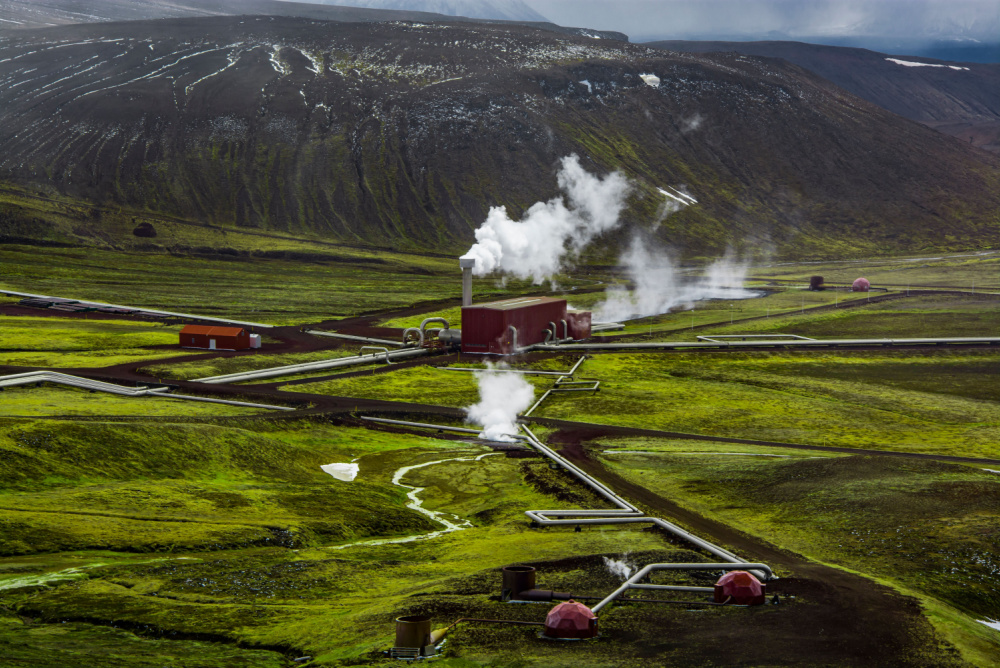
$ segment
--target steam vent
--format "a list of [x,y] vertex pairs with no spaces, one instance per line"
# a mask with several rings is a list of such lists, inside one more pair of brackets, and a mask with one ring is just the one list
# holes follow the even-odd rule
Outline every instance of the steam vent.
[[738,605],[761,605],[765,603],[766,587],[751,573],[744,571],[731,571],[722,576],[714,586],[714,601],[718,603],[728,603]]
[[582,604],[571,600],[554,607],[548,614],[545,621],[544,634],[547,638],[558,639],[587,639],[596,637],[598,633],[598,619],[590,609]]

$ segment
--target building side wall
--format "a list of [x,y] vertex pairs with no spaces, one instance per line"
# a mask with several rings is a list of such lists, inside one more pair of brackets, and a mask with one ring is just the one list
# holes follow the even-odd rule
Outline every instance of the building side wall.
[[487,308],[467,307],[462,309],[462,351],[470,353],[492,353],[497,354],[501,352],[501,338],[505,329],[503,312]]
[[180,335],[180,346],[189,348],[210,349],[210,339],[215,339],[216,345],[216,349],[225,350],[241,350],[250,348],[250,335],[244,332],[237,336],[227,336],[196,334],[186,334],[182,332]]
[[591,334],[592,313],[588,311],[567,311],[566,317],[568,328],[569,336],[575,340],[581,340],[590,338]]
[[[550,323],[555,323],[558,332],[561,327],[561,321],[564,317],[566,310],[566,302],[563,300],[554,302],[546,302],[528,305],[522,308],[509,310],[505,312],[508,316],[505,325],[513,325],[518,331],[518,346],[522,347],[544,342],[546,335],[546,330],[550,329]],[[510,334],[506,334],[507,344],[503,353],[508,354],[513,352]]]

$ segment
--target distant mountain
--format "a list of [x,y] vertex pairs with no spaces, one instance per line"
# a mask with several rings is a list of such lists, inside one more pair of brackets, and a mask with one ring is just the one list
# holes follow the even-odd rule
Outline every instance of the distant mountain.
[[[625,221],[688,254],[717,254],[727,247],[770,247],[783,256],[806,257],[1000,244],[1000,159],[877,107],[790,63],[733,54],[678,54],[617,41],[582,38],[514,24],[342,23],[293,18],[240,16],[81,25],[7,32],[0,41],[0,178],[32,189],[140,211],[149,210],[224,226],[309,233],[333,240],[448,252],[464,250],[492,205],[506,205],[514,216],[558,193],[554,168],[561,157],[576,152],[590,171],[623,170],[635,185]],[[664,186],[685,187],[699,202],[659,223]],[[10,206],[0,204],[0,238],[6,225],[46,234]],[[616,233],[597,246],[598,259],[611,260],[627,234]],[[100,239],[90,218],[66,234]]]
[[[505,21],[530,25],[558,32],[594,38],[628,41],[628,36],[619,32],[560,26],[550,22],[517,0],[430,0],[407,2],[400,0],[375,1],[355,0],[338,4],[314,2],[287,2],[283,0],[0,0],[0,33],[35,28],[98,22],[132,21],[167,18],[254,15],[285,16],[351,22],[405,21],[432,22],[457,22]],[[378,9],[376,6],[420,6],[435,7],[436,11],[420,11],[413,9]],[[466,15],[451,15],[451,11],[469,11]]]
[[764,42],[660,41],[646,45],[672,51],[692,53],[733,52],[748,55],[783,59],[814,72],[850,92],[899,115],[915,120],[994,152],[1000,152],[1000,64],[960,63],[918,57],[896,56],[860,49],[784,41]]
[[549,22],[546,18],[520,0],[310,0],[324,5],[339,5],[380,9],[430,12],[444,15],[523,22]]

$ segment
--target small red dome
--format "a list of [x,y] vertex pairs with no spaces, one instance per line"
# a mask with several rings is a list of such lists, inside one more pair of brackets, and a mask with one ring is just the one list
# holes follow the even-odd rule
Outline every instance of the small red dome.
[[718,603],[726,602],[738,605],[760,605],[765,603],[766,586],[750,573],[745,571],[731,571],[722,576],[717,582],[714,589],[714,600]]
[[867,278],[858,278],[853,282],[852,287],[852,292],[868,292],[870,288],[870,283]]
[[545,623],[544,634],[550,638],[573,639],[594,638],[597,634],[597,618],[589,608],[582,604],[570,600],[555,606],[548,614]]

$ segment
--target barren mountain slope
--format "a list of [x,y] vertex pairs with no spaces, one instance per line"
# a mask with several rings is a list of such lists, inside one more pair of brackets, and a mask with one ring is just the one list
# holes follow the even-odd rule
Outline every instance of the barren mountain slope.
[[492,205],[507,204],[514,214],[557,193],[554,168],[559,158],[576,151],[595,172],[622,168],[636,183],[627,222],[652,228],[663,200],[657,187],[684,186],[700,201],[660,225],[656,234],[688,252],[717,252],[728,244],[769,242],[785,255],[810,256],[861,248],[876,251],[956,247],[997,242],[1000,204],[999,162],[987,154],[878,108],[793,65],[741,56],[673,54],[619,42],[571,37],[522,26],[462,24],[349,24],[274,17],[223,17],[73,26],[6,34],[0,41],[0,178],[93,200],[187,216],[220,224],[321,234],[327,238],[424,248],[461,249]]
[[[286,2],[282,0],[0,0],[0,32],[83,23],[145,20],[169,18],[257,15],[280,16],[351,22],[424,21],[479,22],[484,20],[433,11],[376,8],[372,6],[345,6],[334,3]],[[530,11],[520,14],[521,20],[510,18],[512,22],[543,28],[563,33],[624,41],[628,41],[628,36],[618,32],[560,26],[547,21],[539,15],[532,16]],[[505,16],[500,5],[490,3],[479,13],[468,16]],[[475,0],[468,0],[464,3],[439,5],[439,9],[473,9]],[[499,18],[491,22],[507,22]]]
[[646,44],[668,50],[694,53],[735,52],[749,55],[782,58],[816,73],[848,91],[893,112],[936,128],[983,148],[1000,153],[1000,63],[958,63],[917,57],[893,56],[863,49],[817,45],[798,42],[716,42],[667,41]]

